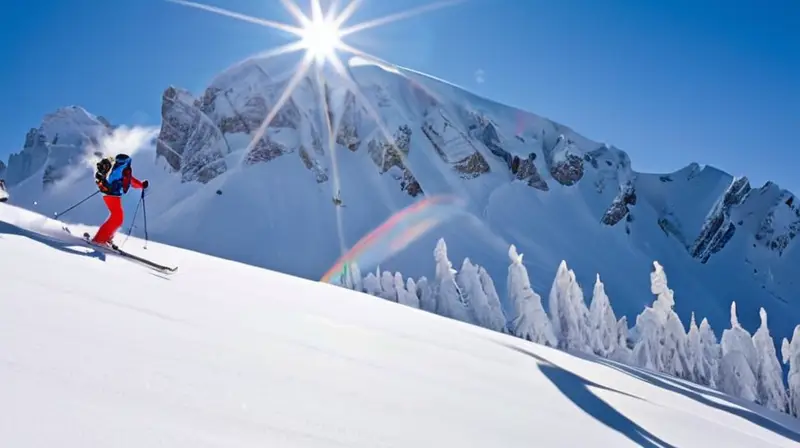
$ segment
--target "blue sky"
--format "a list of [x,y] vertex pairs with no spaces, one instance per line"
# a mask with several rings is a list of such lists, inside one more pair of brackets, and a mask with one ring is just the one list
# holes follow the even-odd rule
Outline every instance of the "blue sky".
[[[460,4],[362,33],[349,41],[384,59],[449,80],[484,96],[557,120],[591,138],[615,144],[630,153],[635,169],[645,171],[671,171],[694,161],[720,167],[736,175],[747,174],[757,185],[769,179],[800,193],[800,63],[800,2],[792,0],[667,0],[661,1],[621,0],[469,0]],[[171,83],[199,93],[216,73],[246,56],[287,40],[272,30],[159,0],[12,0],[5,3],[0,20],[1,90],[3,118],[0,122],[0,160],[21,147],[28,128],[37,126],[44,114],[60,106],[78,104],[117,123],[159,125],[161,92]],[[277,0],[213,0],[214,5],[275,20],[291,20]],[[351,23],[421,5],[428,0],[366,0]],[[307,0],[299,2],[307,10]]]

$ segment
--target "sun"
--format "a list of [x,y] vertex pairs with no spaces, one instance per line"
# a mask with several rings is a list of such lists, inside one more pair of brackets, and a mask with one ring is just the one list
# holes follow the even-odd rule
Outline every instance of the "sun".
[[306,22],[303,27],[301,33],[301,46],[318,62],[323,62],[333,58],[337,49],[342,47],[341,32],[335,21],[319,17]]

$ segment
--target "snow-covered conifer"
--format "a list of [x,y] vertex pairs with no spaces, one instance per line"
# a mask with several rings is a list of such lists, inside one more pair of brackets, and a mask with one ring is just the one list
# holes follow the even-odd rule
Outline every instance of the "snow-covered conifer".
[[609,357],[614,360],[626,364],[632,363],[632,351],[628,346],[629,331],[626,316],[622,316],[616,323],[616,342],[614,351]]
[[363,284],[364,292],[371,295],[376,296],[380,296],[382,290],[379,278],[374,273],[370,272],[364,277]]
[[788,387],[789,410],[792,415],[800,417],[800,325],[797,325],[794,329],[791,342],[784,338],[782,342],[781,350],[783,363],[789,365],[789,369],[787,381]]
[[618,337],[617,320],[599,275],[598,273],[594,287],[592,299],[589,310],[590,334],[591,347],[595,354],[605,357],[609,357],[615,350],[618,342]]
[[432,289],[427,278],[423,276],[417,280],[416,285],[417,292],[420,304],[420,309],[433,313],[436,313],[436,298],[435,293]]
[[699,337],[702,353],[700,359],[703,365],[702,371],[707,377],[701,383],[716,389],[719,382],[719,366],[722,354],[720,345],[707,319],[703,318],[699,327]]
[[463,260],[461,269],[458,273],[456,279],[458,285],[467,304],[469,304],[473,322],[482,327],[498,331],[502,331],[502,326],[496,326],[497,320],[493,314],[494,310],[490,307],[489,300],[483,288],[479,275],[479,267],[471,262],[468,257]]
[[662,266],[657,262],[653,262],[654,269],[651,273],[651,292],[657,296],[655,305],[664,319],[664,338],[661,353],[664,372],[682,378],[689,378],[690,372],[688,358],[686,352],[686,334],[685,329],[679,317],[673,309],[675,303],[673,290],[668,287],[667,278]]
[[396,293],[396,301],[401,304],[408,306],[412,306],[417,300],[415,295],[413,301],[409,297],[409,293],[407,289],[401,273],[400,272],[396,272],[393,277],[393,288]]
[[493,280],[487,271],[483,267],[479,267],[478,273],[481,286],[487,298],[487,302],[490,310],[488,316],[489,327],[501,332],[508,333],[507,320],[502,308],[501,302]]
[[651,293],[657,296],[652,306],[646,308],[641,314],[637,316],[635,329],[636,339],[633,356],[637,364],[643,367],[681,377],[687,377],[689,373],[688,361],[686,351],[686,334],[682,323],[673,309],[674,303],[674,294],[667,284],[667,278],[662,266],[654,260],[651,275]]
[[570,278],[569,297],[573,309],[577,318],[577,325],[576,329],[580,342],[580,346],[572,349],[582,351],[586,353],[592,353],[591,340],[591,327],[589,314],[589,310],[587,306],[582,288],[578,282],[574,271],[570,269],[568,272]]
[[397,302],[398,292],[395,287],[394,275],[389,271],[382,271],[380,278],[381,293],[380,291],[379,296],[385,299],[390,301]]
[[446,244],[443,238],[439,240],[434,251],[434,257],[436,264],[436,288],[437,304],[436,313],[443,316],[466,322],[471,322],[468,307],[455,280],[456,271],[452,268],[452,264],[448,258]]
[[[585,312],[579,307],[577,294],[580,289],[576,284],[574,273],[567,268],[566,262],[562,260],[558,269],[550,291],[549,298],[550,317],[559,348],[570,351],[591,352],[588,342],[588,309],[583,305]],[[582,291],[580,293],[580,301],[583,301]]]
[[687,332],[686,343],[686,351],[689,370],[688,378],[695,383],[708,385],[708,375],[704,371],[705,365],[703,362],[703,349],[701,344],[699,328],[696,322],[694,312],[691,312],[689,331]]
[[356,291],[360,292],[364,292],[363,285],[363,281],[361,272],[359,267],[356,262],[351,262],[348,267],[348,269],[350,288]]
[[522,263],[523,254],[518,254],[515,246],[511,244],[508,254],[511,262],[508,269],[507,286],[512,313],[510,317],[509,327],[510,333],[518,337],[553,347],[558,346],[558,341],[554,333],[547,315],[541,303],[541,297],[532,289],[526,268]]
[[406,305],[416,308],[420,308],[420,301],[416,284],[412,278],[408,276],[406,283],[406,292],[407,290],[406,299]]
[[783,381],[783,372],[775,348],[774,341],[770,334],[767,323],[767,311],[762,307],[759,312],[761,321],[759,327],[752,337],[758,359],[758,364],[756,372],[758,399],[759,403],[771,409],[786,413],[787,405],[787,399],[786,388]]
[[720,390],[730,395],[755,402],[758,396],[756,374],[758,364],[755,347],[750,334],[739,324],[736,312],[736,304],[732,301],[731,308],[731,328],[724,330],[721,339],[722,357],[719,368],[719,385]]

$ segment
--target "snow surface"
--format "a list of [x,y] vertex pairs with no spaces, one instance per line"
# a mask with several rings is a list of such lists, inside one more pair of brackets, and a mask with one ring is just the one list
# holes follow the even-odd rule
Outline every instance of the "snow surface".
[[57,221],[8,205],[0,205],[0,383],[2,387],[0,438],[7,447],[171,446],[392,447],[430,446],[489,447],[569,446],[792,447],[800,441],[798,421],[675,379],[585,356],[580,357],[348,290],[152,242],[145,252],[140,239],[131,239],[127,248],[157,259],[181,264],[179,272],[166,278],[140,266],[110,255],[102,256],[66,237]]

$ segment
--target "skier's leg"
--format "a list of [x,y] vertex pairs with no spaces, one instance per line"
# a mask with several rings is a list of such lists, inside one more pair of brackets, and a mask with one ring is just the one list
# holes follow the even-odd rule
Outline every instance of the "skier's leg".
[[124,220],[124,214],[121,201],[121,197],[117,196],[104,196],[103,199],[110,213],[110,215],[106,221],[101,225],[96,234],[92,239],[92,241],[98,244],[106,244],[111,240],[117,230],[122,224]]

